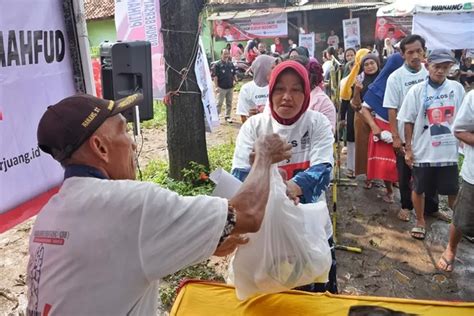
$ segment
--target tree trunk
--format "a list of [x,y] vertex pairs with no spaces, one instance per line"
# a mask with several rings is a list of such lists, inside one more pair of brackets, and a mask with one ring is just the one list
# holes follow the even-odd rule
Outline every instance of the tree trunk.
[[209,167],[206,143],[204,112],[200,93],[194,93],[200,91],[196,83],[196,77],[194,72],[195,54],[199,44],[197,36],[198,32],[199,16],[204,4],[204,0],[161,0],[161,16],[164,47],[164,57],[168,64],[166,67],[167,73],[166,92],[177,90],[182,80],[182,75],[173,70],[181,71],[189,66],[187,77],[180,90],[184,92],[195,92],[193,93],[183,93],[171,96],[171,103],[167,108],[167,129],[170,176],[175,179],[182,179],[181,169],[189,167],[189,162],[196,162],[205,166]]

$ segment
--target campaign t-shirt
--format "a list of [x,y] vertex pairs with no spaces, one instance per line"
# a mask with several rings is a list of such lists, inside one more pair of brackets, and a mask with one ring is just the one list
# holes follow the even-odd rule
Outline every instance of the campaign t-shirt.
[[[454,132],[474,132],[474,90],[471,90],[465,97],[463,102],[456,116],[454,123]],[[464,154],[464,159],[461,171],[461,175],[464,180],[470,184],[474,185],[474,147],[465,143],[463,148]]]
[[[399,111],[405,97],[410,89],[416,84],[425,80],[428,76],[428,72],[425,67],[421,67],[420,71],[414,73],[407,69],[407,65],[403,65],[389,76],[386,87],[383,103],[383,107],[391,109],[396,109]],[[398,130],[402,143],[406,142],[405,141],[404,132],[404,122],[398,120]]]
[[59,192],[47,203],[38,216],[31,233],[29,249],[30,258],[27,270],[28,276],[28,314],[80,315],[158,315],[159,279],[190,265],[205,260],[214,253],[226,222],[228,203],[225,199],[203,196],[185,198],[152,183],[124,180],[104,180],[93,178],[72,177],[65,180]]
[[417,84],[410,90],[406,96],[398,114],[397,119],[403,122],[414,123],[414,127],[412,145],[415,166],[426,163],[432,164],[437,163],[457,163],[458,155],[457,141],[452,131],[455,117],[465,94],[464,89],[460,83],[447,79],[442,85],[437,88],[433,87],[426,81]]
[[264,107],[267,103],[269,94],[269,86],[259,87],[253,80],[243,85],[241,88],[239,95],[236,113],[236,115],[249,116],[249,110],[256,108],[259,112],[263,112]]
[[287,172],[288,178],[293,178],[299,171],[303,171],[313,165],[324,163],[333,163],[333,135],[330,121],[321,113],[313,111],[306,111],[298,121],[291,125],[282,125],[272,118],[272,116],[266,113],[261,113],[250,117],[242,126],[239,132],[236,142],[236,150],[233,158],[232,169],[250,169],[249,156],[253,149],[257,138],[262,135],[270,133],[276,133],[293,145],[291,158],[277,164]]

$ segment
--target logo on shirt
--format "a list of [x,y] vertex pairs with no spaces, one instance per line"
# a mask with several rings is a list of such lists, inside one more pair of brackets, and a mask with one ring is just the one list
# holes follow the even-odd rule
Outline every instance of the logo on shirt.
[[416,84],[421,82],[425,80],[426,79],[421,78],[419,79],[418,79],[410,81],[404,83],[405,86],[408,87]]
[[301,147],[303,150],[309,148],[310,144],[310,142],[309,131],[306,131],[304,135],[302,136],[301,141]]

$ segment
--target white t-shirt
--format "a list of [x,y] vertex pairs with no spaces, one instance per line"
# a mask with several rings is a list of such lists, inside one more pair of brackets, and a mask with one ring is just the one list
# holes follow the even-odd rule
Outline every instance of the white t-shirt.
[[280,162],[278,165],[287,172],[288,178],[292,178],[298,171],[307,169],[312,165],[323,163],[333,163],[333,142],[334,138],[330,121],[322,114],[318,112],[307,110],[298,121],[291,125],[283,125],[274,120],[271,115],[264,113],[258,114],[249,118],[242,126],[239,132],[236,142],[236,150],[233,158],[232,169],[238,168],[243,169],[250,169],[249,156],[253,149],[256,139],[263,134],[276,133],[293,145],[292,153],[292,157],[288,160]]
[[31,232],[29,251],[28,277],[29,311],[44,313],[48,310],[55,315],[156,315],[159,296],[159,279],[190,265],[204,260],[213,254],[223,231],[227,215],[227,200],[219,198],[203,196],[193,197],[183,197],[151,183],[123,180],[118,181],[75,177],[65,180],[60,190],[41,211]]
[[[333,166],[333,145],[334,137],[329,119],[319,112],[307,110],[298,121],[291,125],[283,125],[274,120],[270,114],[265,112],[250,117],[242,126],[239,132],[236,142],[236,148],[233,159],[232,168],[246,169],[250,169],[249,156],[253,149],[256,139],[263,134],[276,133],[293,145],[291,158],[285,161],[280,162],[278,166],[286,171],[289,179],[293,177],[297,172],[306,170],[313,165],[324,163],[329,163]],[[328,239],[332,235],[332,225],[328,216],[328,222],[324,224]]]
[[[462,104],[455,119],[454,124],[454,131],[459,132],[474,132],[474,89],[466,95]],[[470,184],[474,185],[474,146],[464,144],[464,160],[463,165],[461,171],[461,175],[464,180]]]
[[236,113],[238,115],[249,116],[249,109],[257,108],[259,112],[262,112],[268,100],[269,92],[269,86],[260,87],[255,84],[254,80],[243,85],[240,90]]
[[[407,66],[403,65],[389,76],[386,87],[383,103],[383,107],[391,109],[396,109],[399,111],[405,97],[410,89],[416,84],[425,80],[428,76],[428,72],[423,66],[417,73],[413,73],[408,70]],[[404,122],[398,120],[398,133],[403,144],[405,142],[404,131]]]
[[462,85],[458,82],[447,79],[439,88],[435,89],[426,81],[416,84],[408,93],[405,98],[401,108],[398,114],[397,119],[403,122],[414,123],[414,127],[412,145],[415,166],[421,163],[450,163],[457,162],[458,154],[457,141],[452,131],[454,119],[461,104],[465,93]]

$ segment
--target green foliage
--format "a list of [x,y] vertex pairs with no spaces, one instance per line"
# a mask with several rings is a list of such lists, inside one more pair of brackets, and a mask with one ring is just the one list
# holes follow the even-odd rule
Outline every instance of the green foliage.
[[154,129],[162,127],[166,125],[166,105],[161,101],[154,100],[153,107],[154,114],[154,118],[150,120],[146,121],[144,121],[141,125],[143,128],[148,129]]
[[461,153],[458,157],[458,167],[459,171],[461,170],[463,163],[464,159],[464,155],[461,155]]
[[170,310],[175,299],[177,294],[177,291],[181,282],[187,279],[193,279],[208,280],[215,281],[224,282],[223,276],[217,275],[213,267],[209,265],[209,259],[208,261],[181,270],[174,274],[165,277],[161,285],[160,292],[161,299],[164,309]]
[[231,142],[213,147],[208,150],[208,153],[210,165],[210,170],[214,170],[220,167],[229,172],[231,171],[232,161],[233,155],[235,148],[235,144],[232,139]]
[[[202,194],[209,194],[213,191],[214,186],[207,176],[208,172],[205,167],[196,163],[191,163],[190,166],[182,171],[183,177],[183,181],[177,181],[168,177],[169,173],[168,162],[161,160],[154,160],[149,162],[143,173],[143,180],[154,182],[165,188],[167,188],[182,195],[191,196]],[[209,261],[208,261],[186,268],[166,277],[161,285],[160,294],[164,310],[169,310],[174,302],[180,282],[186,279],[197,279],[219,281],[224,282],[223,277],[217,273],[213,267],[209,265]],[[211,170],[221,167],[230,172],[235,143],[229,143],[211,147],[208,152],[210,162]]]

